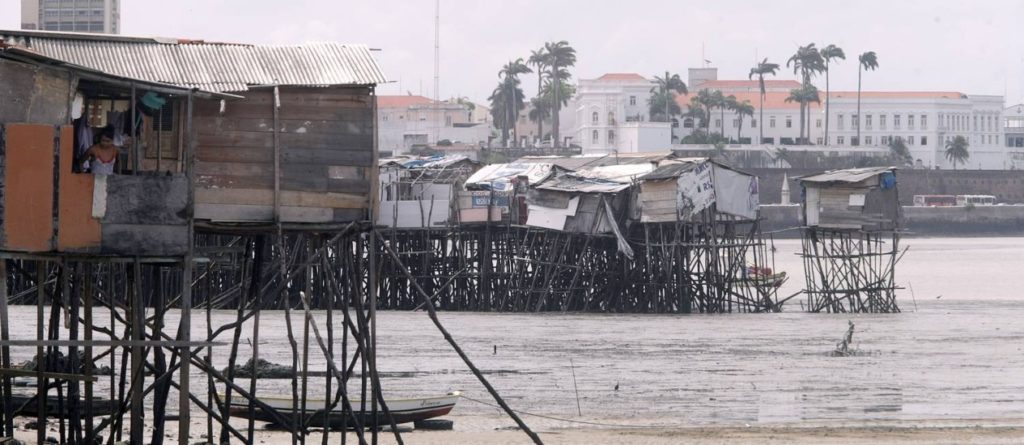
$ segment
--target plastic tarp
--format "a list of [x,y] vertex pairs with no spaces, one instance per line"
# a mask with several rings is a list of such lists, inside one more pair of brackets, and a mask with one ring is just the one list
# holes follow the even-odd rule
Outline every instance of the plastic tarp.
[[567,208],[561,209],[532,204],[528,208],[528,219],[526,224],[529,226],[545,228],[555,230],[564,230],[567,217],[576,215],[580,199],[578,196],[570,199]]
[[504,191],[511,189],[512,180],[520,176],[526,176],[530,184],[536,184],[547,178],[552,172],[553,164],[547,163],[522,163],[495,164],[486,165],[467,179],[465,185],[467,189],[472,189]]
[[691,170],[680,174],[677,180],[678,187],[677,206],[683,219],[688,221],[715,202],[715,187],[712,163],[704,162]]
[[714,191],[717,211],[746,219],[756,219],[759,204],[758,183],[756,177],[717,166],[713,167]]

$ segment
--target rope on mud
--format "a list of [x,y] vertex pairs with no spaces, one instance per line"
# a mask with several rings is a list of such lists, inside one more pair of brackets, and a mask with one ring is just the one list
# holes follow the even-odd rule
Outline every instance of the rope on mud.
[[[621,428],[644,429],[658,429],[671,428],[671,426],[659,425],[636,425],[616,424],[577,420],[539,414],[518,410],[512,410],[518,414],[558,421],[570,423],[583,424],[597,426]],[[496,408],[501,408],[499,405],[469,397],[463,394],[460,397],[469,401]]]

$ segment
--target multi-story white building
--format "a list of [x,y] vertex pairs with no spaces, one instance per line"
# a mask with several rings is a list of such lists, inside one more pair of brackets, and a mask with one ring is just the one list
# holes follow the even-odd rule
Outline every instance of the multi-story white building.
[[116,34],[120,34],[120,0],[22,0],[21,21],[21,28],[25,30],[38,30]]
[[406,95],[382,95],[377,97],[378,105],[378,144],[379,150],[396,154],[407,153],[415,146],[432,146],[445,139],[450,142],[477,146],[488,141],[491,135],[491,125],[488,117],[481,117],[480,113],[488,110],[478,110],[465,104],[451,101],[436,101],[422,96]]
[[1004,109],[1004,137],[1007,155],[1008,168],[1016,169],[1020,169],[1024,168],[1024,104],[1017,104]]
[[596,153],[662,151],[670,150],[671,138],[671,123],[649,121],[649,100],[653,83],[639,74],[633,73],[608,73],[596,79],[581,79],[575,96],[568,108],[575,111],[570,119],[561,118],[563,135],[572,135],[571,143],[579,145],[585,154]]
[[[945,158],[945,144],[956,136],[964,136],[969,142],[970,158],[965,168],[992,169],[1009,168],[1002,124],[1003,100],[1001,96],[971,96],[957,92],[862,91],[860,95],[860,114],[863,118],[857,120],[857,91],[832,91],[830,97],[829,137],[825,141],[825,93],[821,94],[822,104],[810,103],[809,129],[805,129],[811,143],[827,150],[840,151],[845,147],[886,147],[892,139],[902,139],[909,149],[917,165],[923,168],[951,168],[952,164]],[[747,144],[757,141],[762,129],[766,145],[788,145],[796,142],[800,132],[800,108],[798,103],[785,101],[790,91],[801,86],[796,80],[766,80],[766,93],[763,104],[763,122],[759,122],[762,111],[758,82],[754,80],[718,80],[713,67],[690,71],[690,94],[676,97],[680,107],[686,111],[692,97],[702,89],[722,91],[726,96],[733,95],[739,102],[748,101],[755,109],[754,116],[741,119],[733,112],[716,108],[712,110],[709,131],[722,134],[738,143]],[[680,141],[701,125],[700,119],[684,118],[674,134]],[[861,141],[856,139],[859,124]]]

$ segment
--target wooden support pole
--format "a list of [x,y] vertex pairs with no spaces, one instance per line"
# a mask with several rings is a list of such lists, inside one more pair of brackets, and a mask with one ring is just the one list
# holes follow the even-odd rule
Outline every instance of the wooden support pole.
[[[10,321],[8,307],[7,274],[6,259],[0,258],[0,340],[7,342],[10,338],[9,333]],[[12,387],[10,376],[4,374],[2,378],[3,404],[3,434],[12,437],[14,432],[13,421],[13,404],[11,394]],[[10,347],[5,344],[0,347],[0,365],[5,369],[9,369],[11,365],[10,354]]]

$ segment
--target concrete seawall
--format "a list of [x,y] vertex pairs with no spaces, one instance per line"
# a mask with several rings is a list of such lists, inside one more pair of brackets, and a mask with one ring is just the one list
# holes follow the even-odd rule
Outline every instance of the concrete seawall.
[[[1024,205],[998,205],[996,206],[952,207],[922,207],[904,206],[905,228],[914,236],[935,236],[950,235],[973,236],[993,235],[1004,236],[1024,236]],[[762,231],[773,232],[800,226],[799,205],[762,205],[760,209],[762,220]],[[799,237],[799,232],[794,230],[777,233],[776,237]]]

